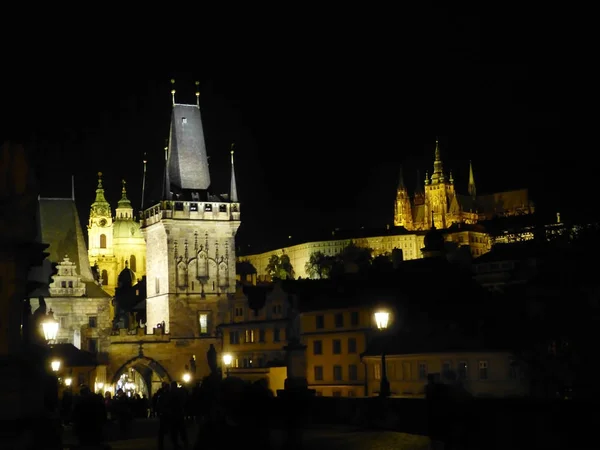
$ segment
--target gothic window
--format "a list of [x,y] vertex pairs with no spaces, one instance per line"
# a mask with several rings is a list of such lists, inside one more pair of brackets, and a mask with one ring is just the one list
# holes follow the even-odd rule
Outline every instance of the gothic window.
[[103,286],[107,286],[109,281],[108,276],[107,270],[102,270],[102,274],[101,276],[102,280],[102,284]]
[[227,286],[228,284],[227,269],[227,264],[223,262],[219,265],[219,285],[222,286]]
[[106,236],[105,234],[101,234],[100,237],[100,248],[106,248]]
[[198,276],[202,277],[206,277],[208,275],[207,264],[207,256],[205,252],[203,250],[198,256]]
[[136,259],[135,255],[131,255],[130,257],[129,264],[131,270],[135,272],[137,271]]
[[220,204],[219,207],[219,212],[223,212],[223,213],[227,212],[227,206],[224,204]]
[[67,287],[66,282],[67,281],[61,281],[61,288],[65,288]]
[[177,271],[177,282],[179,287],[185,287],[187,286],[186,273],[186,267],[185,263],[181,262],[182,263],[178,264]]
[[68,286],[69,288],[73,288],[73,281],[68,281]]

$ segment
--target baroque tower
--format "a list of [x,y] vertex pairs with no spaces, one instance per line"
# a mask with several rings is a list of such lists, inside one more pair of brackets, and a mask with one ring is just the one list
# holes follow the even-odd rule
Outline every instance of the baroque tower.
[[122,179],[122,196],[118,203],[115,219],[113,225],[113,243],[114,253],[117,263],[116,273],[119,274],[127,267],[135,274],[134,282],[140,279],[145,275],[146,256],[146,246],[144,238],[140,228],[140,223],[135,220],[131,203],[126,194],[126,182]]
[[211,183],[199,102],[199,92],[196,92],[196,104],[179,104],[175,102],[175,90],[171,90],[173,101],[165,171],[163,197],[161,201],[144,210],[141,229],[146,241],[147,285],[147,297],[146,306],[148,333],[164,322],[164,330],[173,337],[206,338],[208,342],[216,338],[216,326],[224,320],[228,307],[230,295],[235,292],[235,236],[240,224],[240,211],[233,167],[233,148],[231,152],[232,171],[229,195],[216,196],[208,191]]
[[94,202],[91,206],[88,225],[88,242],[89,248],[88,253],[91,266],[97,265],[102,285],[105,289],[109,290],[115,286],[117,273],[116,260],[114,256],[113,241],[113,223],[111,207],[104,195],[104,189],[102,183],[102,173],[98,172],[98,185],[96,191],[96,197]]

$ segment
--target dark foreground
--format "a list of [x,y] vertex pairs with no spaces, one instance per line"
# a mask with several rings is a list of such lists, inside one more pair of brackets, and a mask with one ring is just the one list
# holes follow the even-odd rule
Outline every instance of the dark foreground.
[[[304,435],[304,448],[308,450],[316,449],[333,450],[339,449],[358,450],[426,450],[430,440],[426,437],[390,431],[366,431],[351,427],[336,426],[332,427],[319,426],[307,429]],[[153,419],[137,420],[132,426],[130,438],[125,440],[119,440],[116,428],[112,425],[106,428],[107,441],[113,450],[152,450],[157,449],[156,434],[158,427],[158,421]],[[284,435],[283,431],[272,430],[271,435],[272,450],[284,449],[283,443]],[[68,428],[63,437],[64,449],[77,449],[76,440]],[[192,423],[188,423],[188,432],[191,444],[195,443],[196,437],[196,426]],[[165,443],[165,450],[171,450],[170,442],[166,438]],[[227,437],[224,435],[222,449],[227,449]]]

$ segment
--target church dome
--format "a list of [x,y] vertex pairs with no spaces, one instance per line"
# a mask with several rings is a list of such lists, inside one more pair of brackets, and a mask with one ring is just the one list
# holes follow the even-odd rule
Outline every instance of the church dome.
[[118,276],[118,280],[117,285],[122,288],[124,287],[127,288],[133,286],[136,281],[135,271],[134,273],[126,264],[126,267],[122,270]]
[[113,227],[113,238],[143,238],[143,235],[140,229],[140,224],[133,220],[115,220]]

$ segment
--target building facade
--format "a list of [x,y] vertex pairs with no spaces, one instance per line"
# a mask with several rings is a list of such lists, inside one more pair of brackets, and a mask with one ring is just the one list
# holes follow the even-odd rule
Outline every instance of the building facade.
[[[459,383],[469,394],[480,397],[500,397],[523,396],[528,393],[526,381],[518,366],[513,363],[514,356],[508,352],[486,351],[457,351],[453,352],[435,352],[420,354],[386,354],[386,372],[391,392],[394,397],[425,398],[425,389],[428,382],[428,375],[432,375],[438,381],[450,384]],[[366,369],[366,388],[368,396],[375,396],[379,394],[382,375],[381,356],[370,355],[363,358]]]

